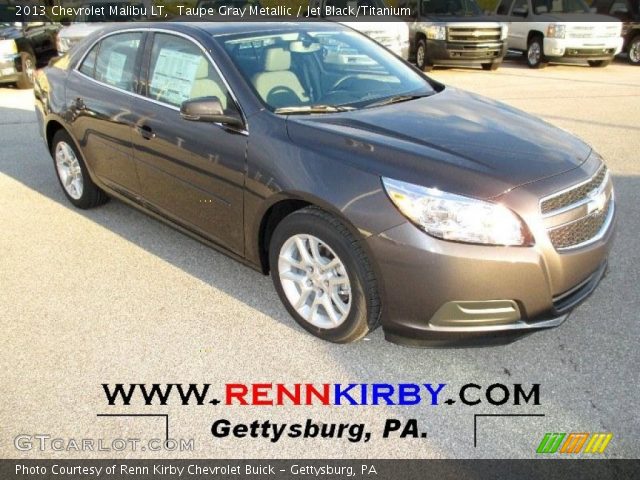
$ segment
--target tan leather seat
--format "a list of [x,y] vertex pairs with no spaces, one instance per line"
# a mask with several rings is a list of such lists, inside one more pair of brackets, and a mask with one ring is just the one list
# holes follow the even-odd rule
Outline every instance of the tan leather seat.
[[303,104],[309,101],[304,89],[296,74],[290,70],[291,64],[291,53],[282,47],[268,49],[265,53],[264,66],[264,71],[254,75],[252,80],[253,84],[261,98],[274,107],[294,106]]
[[211,67],[208,61],[204,58],[202,58],[198,67],[193,85],[192,86],[190,96],[191,99],[197,98],[214,96],[219,98],[223,109],[227,109],[227,99],[226,90],[218,82],[213,79],[217,77],[217,74],[210,75],[210,71]]

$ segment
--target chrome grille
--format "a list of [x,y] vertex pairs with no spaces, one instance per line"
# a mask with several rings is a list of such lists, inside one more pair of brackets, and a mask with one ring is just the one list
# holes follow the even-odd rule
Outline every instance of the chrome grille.
[[567,191],[545,199],[541,204],[541,212],[545,215],[555,211],[560,210],[586,199],[589,193],[601,186],[605,179],[607,172],[607,168],[603,165],[593,178],[586,183],[578,186]]
[[453,42],[470,43],[499,42],[501,37],[501,27],[490,27],[486,28],[478,27],[450,27],[447,29],[448,35],[448,40]]
[[549,231],[549,236],[552,243],[556,249],[563,249],[573,247],[587,242],[598,235],[608,217],[612,204],[612,200],[610,197],[604,209],[597,211],[578,220],[561,226]]
[[597,24],[593,25],[569,25],[567,33],[568,38],[582,39],[601,38],[614,38],[620,36],[620,27],[615,24]]
[[551,243],[558,250],[564,250],[584,246],[600,238],[608,229],[613,217],[614,203],[613,189],[606,166],[603,164],[589,180],[541,200],[540,206]]

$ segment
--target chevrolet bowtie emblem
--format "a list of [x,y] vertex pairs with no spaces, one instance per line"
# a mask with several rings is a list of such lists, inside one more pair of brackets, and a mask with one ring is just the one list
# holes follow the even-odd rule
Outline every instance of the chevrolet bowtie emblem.
[[589,195],[590,200],[587,204],[588,215],[589,214],[603,210],[605,207],[607,199],[606,191],[601,191],[599,192],[594,192]]

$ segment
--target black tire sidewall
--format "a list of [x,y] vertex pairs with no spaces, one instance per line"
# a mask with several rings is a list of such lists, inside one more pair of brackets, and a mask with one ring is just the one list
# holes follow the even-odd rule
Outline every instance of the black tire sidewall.
[[[303,328],[321,339],[336,343],[347,343],[363,336],[369,330],[368,317],[369,311],[364,290],[364,283],[365,273],[362,267],[351,252],[348,239],[328,222],[322,218],[315,215],[305,214],[303,210],[292,214],[281,222],[272,235],[269,251],[269,257],[272,279],[278,295],[288,311]],[[297,313],[289,301],[280,282],[278,264],[279,253],[286,240],[297,234],[309,234],[318,238],[328,245],[338,256],[345,266],[351,286],[352,304],[347,318],[340,326],[333,329],[321,329],[309,323]]]
[[[427,51],[426,42],[423,38],[418,41],[416,53],[416,65],[420,70],[424,71],[428,69],[429,65],[427,61]],[[419,63],[419,57],[418,53],[421,48],[425,51],[424,52],[422,64]]]

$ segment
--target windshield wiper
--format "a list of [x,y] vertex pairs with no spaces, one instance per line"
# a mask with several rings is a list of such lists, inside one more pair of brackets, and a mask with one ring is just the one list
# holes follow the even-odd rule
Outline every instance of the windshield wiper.
[[433,95],[431,94],[417,94],[415,95],[398,95],[392,96],[369,104],[364,108],[369,108],[376,107],[398,103],[426,97]]
[[329,113],[351,111],[355,109],[354,107],[350,107],[337,105],[327,105],[319,104],[317,105],[296,106],[288,107],[283,107],[275,109],[275,114],[302,114],[325,113]]

